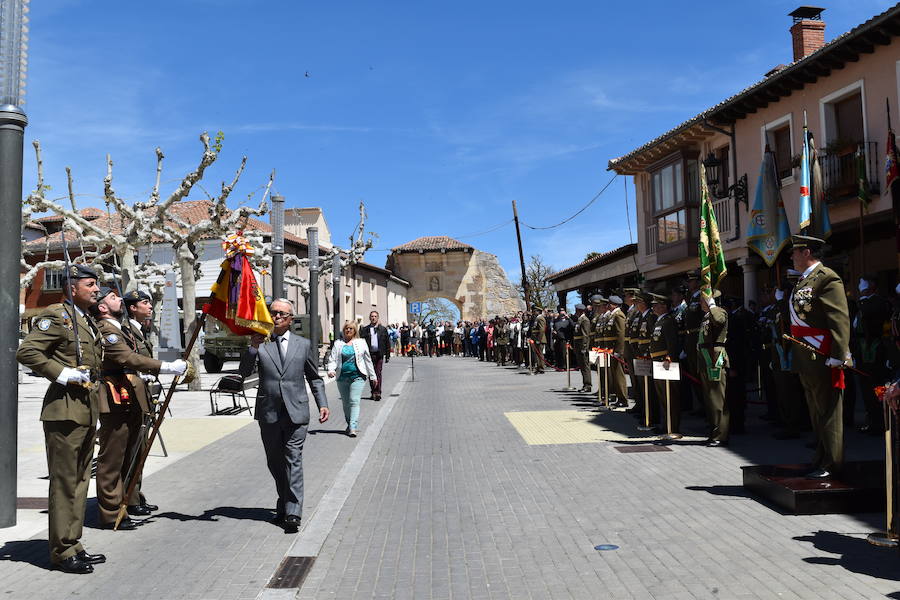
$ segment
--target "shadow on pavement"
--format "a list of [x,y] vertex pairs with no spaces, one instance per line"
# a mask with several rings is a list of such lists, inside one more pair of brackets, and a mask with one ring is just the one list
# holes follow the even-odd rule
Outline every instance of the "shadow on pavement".
[[142,521],[150,522],[156,519],[170,519],[184,522],[187,521],[218,521],[217,517],[221,517],[242,520],[253,520],[265,522],[269,522],[274,516],[274,510],[269,508],[249,507],[240,507],[224,506],[211,509],[209,509],[198,515],[191,515],[172,511],[156,513]]
[[692,491],[705,491],[712,495],[745,498],[754,498],[742,485],[713,485],[711,486],[686,486],[684,489]]
[[[841,555],[836,557],[815,556],[802,559],[809,564],[839,566],[852,572],[886,580],[900,581],[900,569],[898,569],[898,551],[877,547],[868,543],[865,538],[834,532],[820,530],[811,535],[793,537],[794,540],[812,543],[816,550]],[[894,592],[889,597],[900,597],[900,592]]]
[[309,430],[307,435],[326,434],[338,434],[346,436],[346,429],[333,429],[327,430],[321,429],[323,430]]
[[0,550],[0,560],[4,561],[23,562],[48,570],[52,568],[49,558],[49,543],[47,539],[32,539],[20,541],[11,541],[4,544]]

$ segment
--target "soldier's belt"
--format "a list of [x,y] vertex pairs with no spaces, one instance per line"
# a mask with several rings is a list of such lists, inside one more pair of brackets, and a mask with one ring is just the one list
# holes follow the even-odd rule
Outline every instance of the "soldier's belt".
[[632,343],[633,338],[629,337],[625,337],[624,340],[625,343]]
[[651,352],[650,355],[651,358],[655,358],[664,357],[668,355],[668,353],[665,349],[661,351]]
[[598,341],[605,342],[614,341],[618,338],[614,337],[601,337],[597,339],[600,340]]
[[635,342],[638,344],[642,344],[645,345],[650,343],[650,338],[645,338],[647,339],[642,338],[638,338]]

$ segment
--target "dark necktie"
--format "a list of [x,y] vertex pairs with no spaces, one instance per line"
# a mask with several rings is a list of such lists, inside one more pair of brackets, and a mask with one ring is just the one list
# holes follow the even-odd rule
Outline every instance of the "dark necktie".
[[277,336],[275,340],[277,346],[279,357],[281,361],[283,367],[285,360],[284,351],[282,345],[282,336]]

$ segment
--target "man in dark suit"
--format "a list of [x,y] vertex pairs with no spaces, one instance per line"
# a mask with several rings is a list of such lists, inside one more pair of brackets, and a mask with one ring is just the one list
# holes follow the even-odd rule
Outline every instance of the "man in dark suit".
[[269,470],[275,480],[278,497],[273,523],[283,526],[286,533],[294,533],[298,530],[302,514],[303,490],[302,452],[310,419],[309,404],[304,378],[308,382],[318,408],[320,424],[326,422],[330,416],[322,377],[318,374],[316,353],[310,340],[290,333],[289,328],[293,318],[293,307],[289,300],[279,299],[272,302],[270,310],[274,323],[274,330],[269,342],[263,334],[254,333],[251,337],[251,344],[242,357],[238,372],[245,378],[258,366],[259,380],[254,417],[259,424]]
[[367,343],[374,366],[377,379],[373,384],[370,380],[371,391],[373,400],[380,401],[382,394],[382,371],[383,363],[390,360],[391,347],[387,330],[383,325],[379,324],[379,312],[372,310],[369,316],[370,320],[370,324],[361,328],[360,335]]

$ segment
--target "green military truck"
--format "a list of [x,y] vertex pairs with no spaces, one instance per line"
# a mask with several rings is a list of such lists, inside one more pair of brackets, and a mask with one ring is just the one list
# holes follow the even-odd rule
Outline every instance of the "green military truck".
[[[250,337],[246,335],[236,335],[216,321],[214,325],[215,330],[205,333],[203,343],[204,353],[202,358],[204,366],[206,372],[214,374],[221,372],[225,362],[229,360],[239,360],[246,349],[249,345]],[[309,314],[295,315],[291,328],[292,333],[305,337],[309,337]]]

